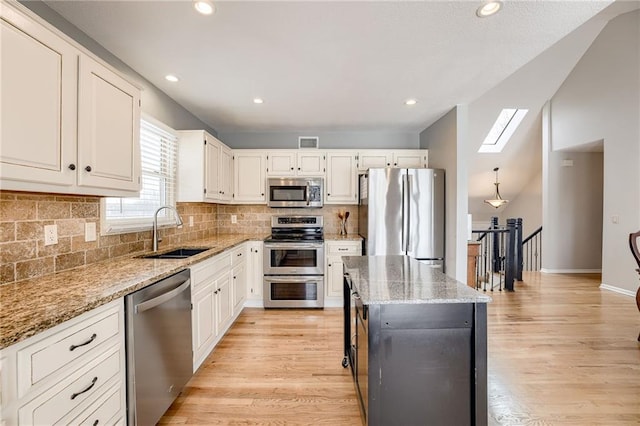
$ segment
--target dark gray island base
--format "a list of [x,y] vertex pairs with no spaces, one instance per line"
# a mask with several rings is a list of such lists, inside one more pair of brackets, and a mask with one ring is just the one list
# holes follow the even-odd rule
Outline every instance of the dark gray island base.
[[405,256],[343,256],[345,275],[344,285],[345,355],[343,366],[351,366],[364,424],[372,425],[487,425],[487,317],[486,304],[491,298],[445,275],[437,269]]

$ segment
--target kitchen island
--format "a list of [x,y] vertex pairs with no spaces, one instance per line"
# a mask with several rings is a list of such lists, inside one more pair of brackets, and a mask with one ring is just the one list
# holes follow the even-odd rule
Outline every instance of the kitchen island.
[[487,342],[486,303],[492,301],[489,297],[445,275],[438,269],[405,256],[343,256],[345,275],[344,286],[345,358],[342,365],[351,367],[364,423],[369,425],[408,424],[450,425],[487,425]]

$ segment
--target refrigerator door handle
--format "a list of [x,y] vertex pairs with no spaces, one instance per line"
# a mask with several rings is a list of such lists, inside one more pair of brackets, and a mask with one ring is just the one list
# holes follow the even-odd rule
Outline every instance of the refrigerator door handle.
[[410,207],[411,199],[412,191],[411,193],[412,181],[412,175],[408,173],[406,176],[406,198],[405,202],[406,208],[406,212],[407,212],[405,221],[406,231],[406,242],[405,251],[408,255],[410,250],[411,244],[411,215],[410,211],[411,211]]
[[406,173],[402,177],[402,187],[403,195],[402,193],[403,203],[403,217],[402,240],[402,250],[406,253],[408,251],[409,229],[409,177]]

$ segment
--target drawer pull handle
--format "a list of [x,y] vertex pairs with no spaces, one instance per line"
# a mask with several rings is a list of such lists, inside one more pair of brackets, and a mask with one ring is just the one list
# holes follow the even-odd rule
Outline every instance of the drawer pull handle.
[[97,334],[94,333],[90,338],[90,339],[83,343],[76,345],[71,345],[69,349],[71,351],[72,351],[80,347],[87,345],[91,343],[97,338]]
[[350,249],[346,248],[338,248],[338,251],[347,251]]
[[71,400],[75,399],[78,396],[88,391],[93,388],[99,378],[95,377],[92,380],[91,384],[85,389],[79,392],[71,394]]
[[97,426],[99,423],[99,419],[96,419],[94,423],[93,422],[93,426]]
[[242,256],[242,253],[238,253],[237,255],[238,257]]

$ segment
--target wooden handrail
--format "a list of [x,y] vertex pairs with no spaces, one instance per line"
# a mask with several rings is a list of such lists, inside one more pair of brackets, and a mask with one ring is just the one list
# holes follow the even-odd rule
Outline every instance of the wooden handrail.
[[522,242],[523,245],[533,238],[542,231],[542,226],[541,226],[536,230],[532,233],[532,234],[525,238]]

